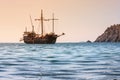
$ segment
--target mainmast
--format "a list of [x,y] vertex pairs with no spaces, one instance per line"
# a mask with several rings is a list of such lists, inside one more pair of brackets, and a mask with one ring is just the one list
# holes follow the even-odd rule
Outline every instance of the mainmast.
[[41,23],[41,34],[43,37],[43,22],[45,21],[49,21],[49,19],[44,19],[43,14],[43,10],[41,10],[41,15],[40,19],[35,19],[35,21],[40,21]]
[[43,37],[43,10],[41,10],[41,34]]

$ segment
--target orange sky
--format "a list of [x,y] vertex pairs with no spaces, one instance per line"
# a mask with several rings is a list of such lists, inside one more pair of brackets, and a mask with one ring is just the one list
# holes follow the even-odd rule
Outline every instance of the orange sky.
[[[56,23],[56,28],[55,26],[56,33],[60,33],[65,32],[66,34],[66,35],[59,38],[57,42],[76,42],[85,41],[89,40],[94,41],[96,38],[98,36],[108,27],[112,24],[116,24],[120,23],[120,4],[119,6],[120,0],[0,0],[0,42],[19,42],[19,40],[22,36],[23,33],[26,26],[31,30],[30,22],[29,17],[30,13],[32,15],[33,19],[37,17],[40,17],[40,10],[43,9],[45,14],[44,14],[46,18],[51,18],[52,13],[54,12],[56,17],[60,19]],[[46,24],[48,25],[45,25],[47,29],[50,29],[50,24]],[[38,26],[37,23],[38,22],[34,22],[35,25]]]

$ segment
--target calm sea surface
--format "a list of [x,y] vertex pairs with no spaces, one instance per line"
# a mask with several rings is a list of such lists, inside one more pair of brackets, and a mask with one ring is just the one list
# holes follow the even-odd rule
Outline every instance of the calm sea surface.
[[67,43],[47,44],[42,44],[34,45],[30,44],[12,43],[0,43],[0,80],[113,80],[115,79],[120,80],[120,43]]

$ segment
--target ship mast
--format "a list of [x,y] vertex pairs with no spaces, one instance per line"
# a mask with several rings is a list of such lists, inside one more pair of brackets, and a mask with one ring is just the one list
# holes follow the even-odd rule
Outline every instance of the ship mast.
[[41,23],[41,34],[43,37],[43,22],[45,21],[49,21],[49,19],[44,19],[43,14],[43,10],[41,10],[41,15],[40,19],[35,19],[35,21],[40,21]]
[[41,10],[41,34],[43,37],[43,10]]
[[53,18],[51,19],[52,21],[52,31],[54,34],[54,20],[59,20],[54,18],[54,12],[52,15]]
[[34,27],[31,16],[30,15],[30,19],[32,27],[32,32],[34,32]]

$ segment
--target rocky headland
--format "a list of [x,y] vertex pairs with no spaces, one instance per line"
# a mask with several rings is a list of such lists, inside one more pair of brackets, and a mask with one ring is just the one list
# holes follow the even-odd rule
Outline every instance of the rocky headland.
[[120,24],[114,24],[116,25],[112,25],[106,29],[102,35],[98,36],[98,38],[94,41],[97,42],[120,42]]

